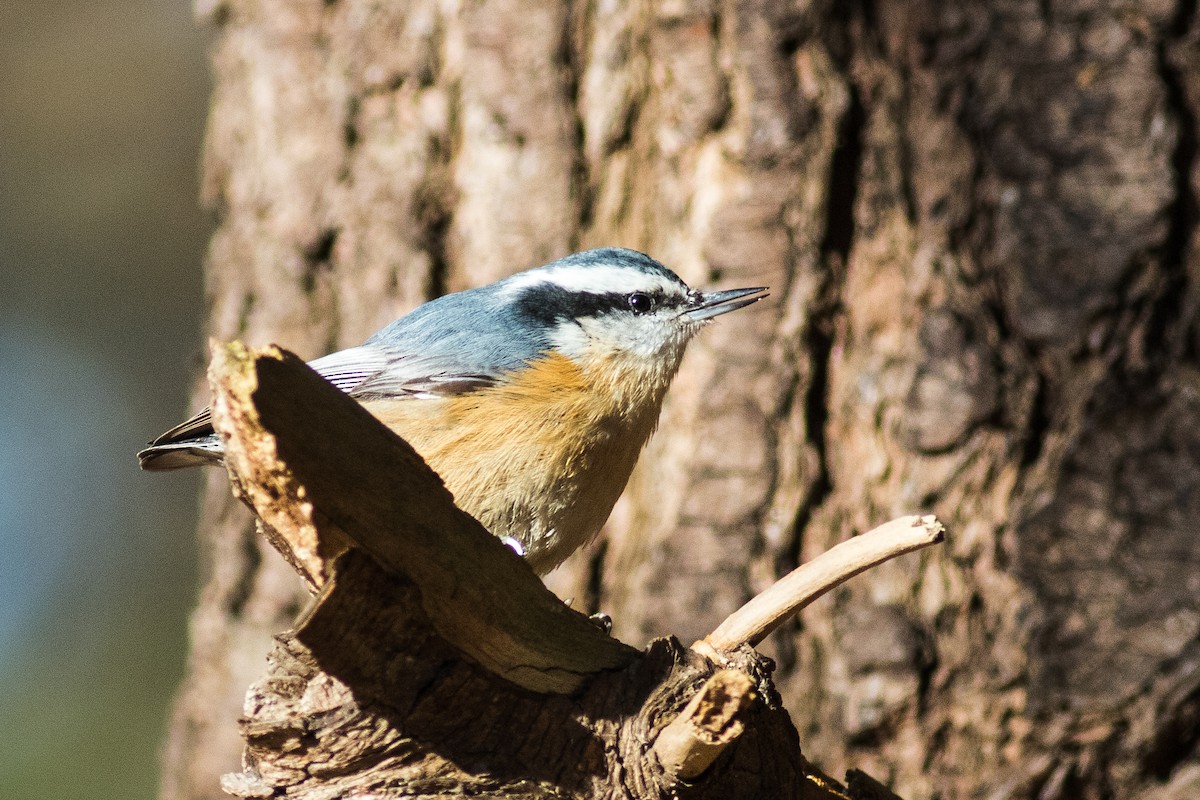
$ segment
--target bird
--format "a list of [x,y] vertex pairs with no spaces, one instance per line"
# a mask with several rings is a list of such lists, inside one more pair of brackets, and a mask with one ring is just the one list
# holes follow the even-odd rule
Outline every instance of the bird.
[[[579,252],[481,287],[447,294],[420,305],[356,346],[311,361],[308,365],[411,444],[450,489],[457,505],[514,548],[539,575],[547,573],[600,531],[626,484],[642,449],[656,428],[663,402],[690,340],[715,318],[765,298],[767,286],[705,292],[692,289],[674,272],[643,252],[608,246]],[[141,469],[153,471],[223,463],[223,446],[207,409],[154,439],[138,456]]]

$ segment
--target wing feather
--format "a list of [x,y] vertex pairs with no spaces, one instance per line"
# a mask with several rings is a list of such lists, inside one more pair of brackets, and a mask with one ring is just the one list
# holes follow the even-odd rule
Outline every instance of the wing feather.
[[[418,355],[391,353],[384,347],[369,344],[333,353],[309,362],[310,366],[340,390],[356,398],[388,397],[393,398],[430,399],[461,394],[495,383],[499,376],[473,372],[458,373],[446,369],[444,362],[435,367],[435,360]],[[191,418],[169,430],[151,442],[152,446],[169,445],[205,437],[213,433],[211,409],[205,408]]]

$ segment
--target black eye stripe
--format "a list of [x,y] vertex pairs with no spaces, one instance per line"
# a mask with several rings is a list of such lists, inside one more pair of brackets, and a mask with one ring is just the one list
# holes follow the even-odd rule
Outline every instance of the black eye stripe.
[[521,314],[545,324],[550,324],[559,320],[598,316],[607,313],[625,312],[646,313],[633,307],[630,300],[633,295],[643,295],[651,301],[651,307],[647,311],[665,307],[678,307],[684,303],[684,298],[660,290],[598,293],[582,292],[572,292],[553,285],[533,286],[522,292],[516,304]]

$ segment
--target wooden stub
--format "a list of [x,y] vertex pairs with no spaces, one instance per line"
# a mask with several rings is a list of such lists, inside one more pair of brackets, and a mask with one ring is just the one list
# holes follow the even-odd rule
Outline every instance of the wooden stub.
[[209,378],[214,390],[212,410],[214,427],[224,440],[226,466],[235,495],[258,513],[257,529],[305,581],[312,591],[319,590],[328,577],[328,566],[348,545],[346,538],[330,526],[318,526],[312,518],[313,507],[307,501],[305,488],[290,476],[287,464],[279,457],[275,436],[264,435],[259,410],[249,399],[257,387],[257,376],[253,370],[242,368],[252,360],[252,353],[239,342],[224,344],[210,340],[213,358],[209,370]]
[[753,683],[745,673],[724,668],[712,675],[691,699],[680,714],[660,732],[654,743],[654,750],[664,770],[682,780],[689,781],[698,778],[726,748],[740,736],[745,728],[743,717],[745,710],[755,698]]

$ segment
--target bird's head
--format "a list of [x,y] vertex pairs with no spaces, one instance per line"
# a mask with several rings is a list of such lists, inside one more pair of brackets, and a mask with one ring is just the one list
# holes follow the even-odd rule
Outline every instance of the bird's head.
[[751,304],[764,297],[765,286],[708,292],[692,289],[674,272],[642,252],[619,248],[602,248],[574,254],[533,270],[526,271],[496,284],[497,297],[511,306],[518,324],[537,328],[554,353],[561,354],[582,365],[603,364],[644,373],[648,380],[660,375],[668,381],[675,372],[689,340],[715,317]]

